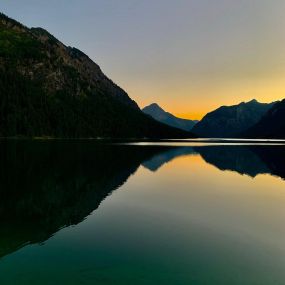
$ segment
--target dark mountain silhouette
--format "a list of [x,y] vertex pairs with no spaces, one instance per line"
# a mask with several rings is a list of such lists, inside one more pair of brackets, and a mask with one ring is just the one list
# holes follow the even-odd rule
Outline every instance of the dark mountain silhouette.
[[189,133],[169,127],[154,120],[142,112],[134,101],[130,99],[127,93],[105,76],[98,65],[82,52],[75,48],[66,46],[42,28],[28,28],[0,13],[0,111],[0,137],[23,136],[82,137],[104,137],[139,138],[146,137],[155,138],[192,137]]
[[240,135],[243,137],[252,138],[274,138],[285,139],[285,100],[282,101],[277,103],[276,103],[256,124]]
[[103,200],[115,190],[124,184],[131,174],[135,172],[141,163],[164,150],[170,149],[166,147],[108,146],[86,141],[75,142],[65,141],[47,141],[1,141],[0,146],[0,226],[1,230],[0,243],[0,258],[28,244],[43,242],[60,229],[67,226],[78,224],[97,208]]
[[244,102],[237,105],[231,106],[223,106],[214,111],[209,113],[198,123],[193,127],[193,132],[200,137],[206,137],[227,138],[239,136],[241,133],[257,123],[262,117],[275,103],[265,104],[267,103],[260,103],[255,100],[246,103]]
[[162,109],[158,104],[154,103],[142,109],[143,112],[158,121],[167,125],[187,131],[191,131],[194,126],[194,125],[198,123],[198,120],[191,120],[183,119],[176,117],[170,113],[167,112]]

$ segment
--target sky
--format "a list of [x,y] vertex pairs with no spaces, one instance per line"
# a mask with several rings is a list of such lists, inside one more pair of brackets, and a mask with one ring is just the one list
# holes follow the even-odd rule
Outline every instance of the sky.
[[285,0],[119,0],[2,0],[0,6],[0,11],[30,27],[42,27],[46,29],[65,44],[78,48],[99,64],[105,74],[125,90],[142,107],[154,102],[173,114],[186,118],[199,119],[208,112],[222,105],[230,105],[245,101],[249,101],[254,98],[261,102],[270,102],[285,98]]

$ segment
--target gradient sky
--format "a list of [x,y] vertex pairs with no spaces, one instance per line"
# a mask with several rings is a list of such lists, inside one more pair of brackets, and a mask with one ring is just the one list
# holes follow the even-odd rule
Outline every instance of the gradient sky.
[[262,102],[268,102],[285,98],[285,0],[119,0],[2,0],[0,6],[2,12],[28,26],[41,26],[49,31],[64,43],[81,49],[100,65],[105,74],[127,91],[132,98],[142,107],[155,101],[168,111],[180,116],[190,118],[200,118],[207,112],[221,105],[230,105],[255,98]]

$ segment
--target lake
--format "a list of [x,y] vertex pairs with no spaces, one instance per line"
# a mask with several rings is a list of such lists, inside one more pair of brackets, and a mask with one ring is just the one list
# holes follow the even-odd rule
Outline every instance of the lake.
[[285,284],[285,146],[281,144],[250,143],[246,144],[230,143],[185,142],[116,144],[87,141],[47,141],[9,140],[0,142],[0,284],[130,284],[135,285],[179,284],[211,285],[215,284],[270,285]]

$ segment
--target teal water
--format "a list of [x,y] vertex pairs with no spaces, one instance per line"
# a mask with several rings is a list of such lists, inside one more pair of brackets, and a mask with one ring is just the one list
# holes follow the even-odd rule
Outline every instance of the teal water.
[[285,284],[285,145],[244,145],[186,144],[181,147],[179,143],[139,145],[100,144],[90,141],[1,141],[0,149],[0,284],[156,284],[199,284],[266,285]]

